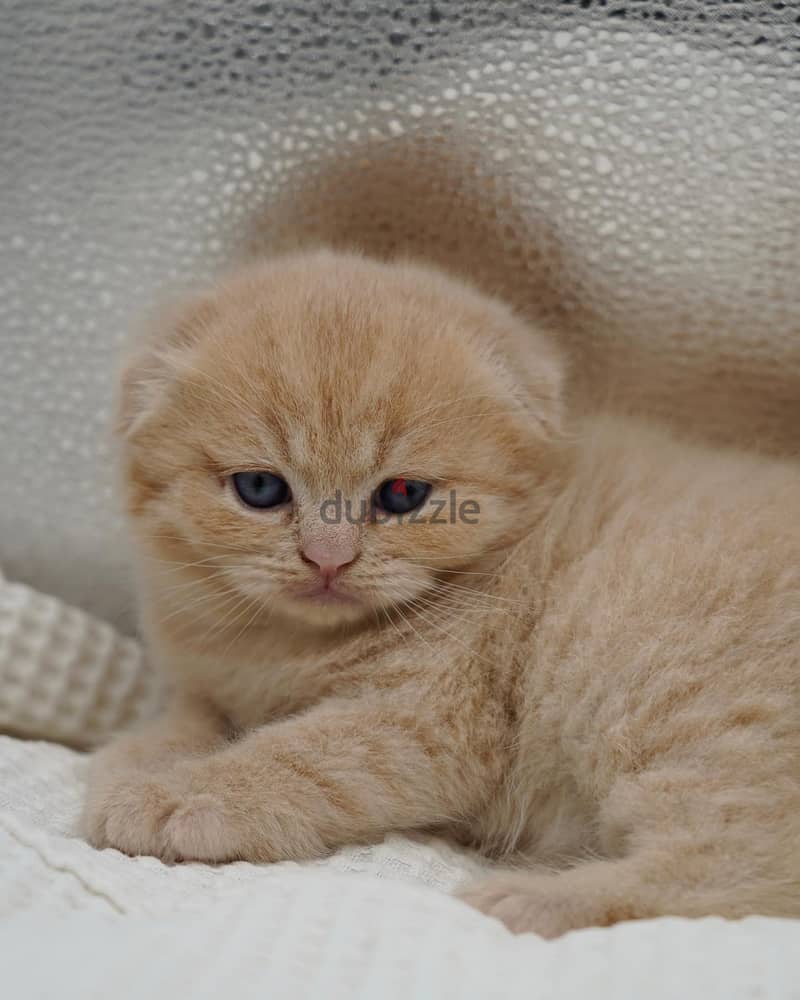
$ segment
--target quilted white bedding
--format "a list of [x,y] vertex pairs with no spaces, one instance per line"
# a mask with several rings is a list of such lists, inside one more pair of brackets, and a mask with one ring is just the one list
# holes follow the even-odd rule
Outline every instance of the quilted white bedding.
[[800,922],[753,917],[743,921],[665,919],[576,932],[556,942],[510,935],[503,927],[452,899],[447,890],[488,867],[485,860],[440,841],[391,837],[371,847],[344,849],[325,861],[273,865],[167,866],[151,858],[131,859],[111,850],[97,852],[79,837],[78,824],[87,764],[86,755],[51,740],[94,746],[120,725],[155,710],[159,691],[135,644],[77,609],[0,578],[0,728],[29,738],[0,737],[0,982],[3,996],[15,1000],[31,998],[250,998],[476,998],[682,998],[746,1000],[800,998]]

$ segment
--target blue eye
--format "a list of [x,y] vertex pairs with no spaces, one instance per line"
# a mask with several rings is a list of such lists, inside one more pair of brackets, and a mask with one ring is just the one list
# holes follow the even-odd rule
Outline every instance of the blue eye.
[[245,471],[233,474],[231,478],[235,489],[241,500],[248,506],[261,509],[274,507],[287,502],[291,496],[288,484],[281,478],[271,473],[264,471]]
[[388,513],[399,514],[407,513],[421,506],[427,498],[431,490],[431,486],[428,482],[398,478],[383,483],[376,492],[374,499],[375,505]]

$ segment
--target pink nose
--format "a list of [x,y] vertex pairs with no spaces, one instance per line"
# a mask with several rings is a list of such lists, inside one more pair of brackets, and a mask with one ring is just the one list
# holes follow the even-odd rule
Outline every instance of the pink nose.
[[307,562],[317,566],[322,576],[327,580],[333,579],[340,569],[354,561],[357,553],[351,541],[330,542],[313,540],[306,543],[301,550],[301,557]]

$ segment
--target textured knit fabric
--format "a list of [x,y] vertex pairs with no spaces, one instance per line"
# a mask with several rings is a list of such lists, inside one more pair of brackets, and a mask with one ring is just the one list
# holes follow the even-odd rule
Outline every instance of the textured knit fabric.
[[3,996],[18,1000],[106,998],[160,1000],[219,998],[417,1000],[627,1000],[794,1000],[800,980],[800,922],[752,918],[742,921],[664,919],[575,932],[556,942],[545,942],[530,934],[515,938],[500,925],[450,898],[446,891],[486,868],[484,863],[441,842],[389,837],[377,846],[344,849],[330,859],[309,864],[203,866],[194,864],[169,867],[151,858],[130,859],[112,850],[96,852],[75,834],[86,772],[86,758],[62,747],[0,738],[0,946]]
[[119,635],[114,628],[55,598],[43,595],[24,585],[9,583],[0,573],[0,732],[13,732],[25,737],[47,739],[85,748],[106,741],[113,732],[155,712],[160,694],[159,680],[144,660],[139,643]]

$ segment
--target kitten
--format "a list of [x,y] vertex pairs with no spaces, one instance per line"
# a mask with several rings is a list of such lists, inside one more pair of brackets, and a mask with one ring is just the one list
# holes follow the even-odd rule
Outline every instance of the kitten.
[[144,628],[152,655],[170,676],[175,693],[164,717],[108,746],[93,762],[85,823],[92,844],[169,859],[276,861],[309,858],[395,830],[426,829],[475,844],[515,866],[463,891],[462,898],[515,930],[554,936],[573,928],[665,914],[800,914],[800,468],[787,462],[684,444],[665,432],[617,417],[572,422],[562,406],[563,366],[554,348],[506,307],[429,268],[321,251],[255,264],[185,308],[137,351],[123,378],[119,423],[127,507],[140,554]]

